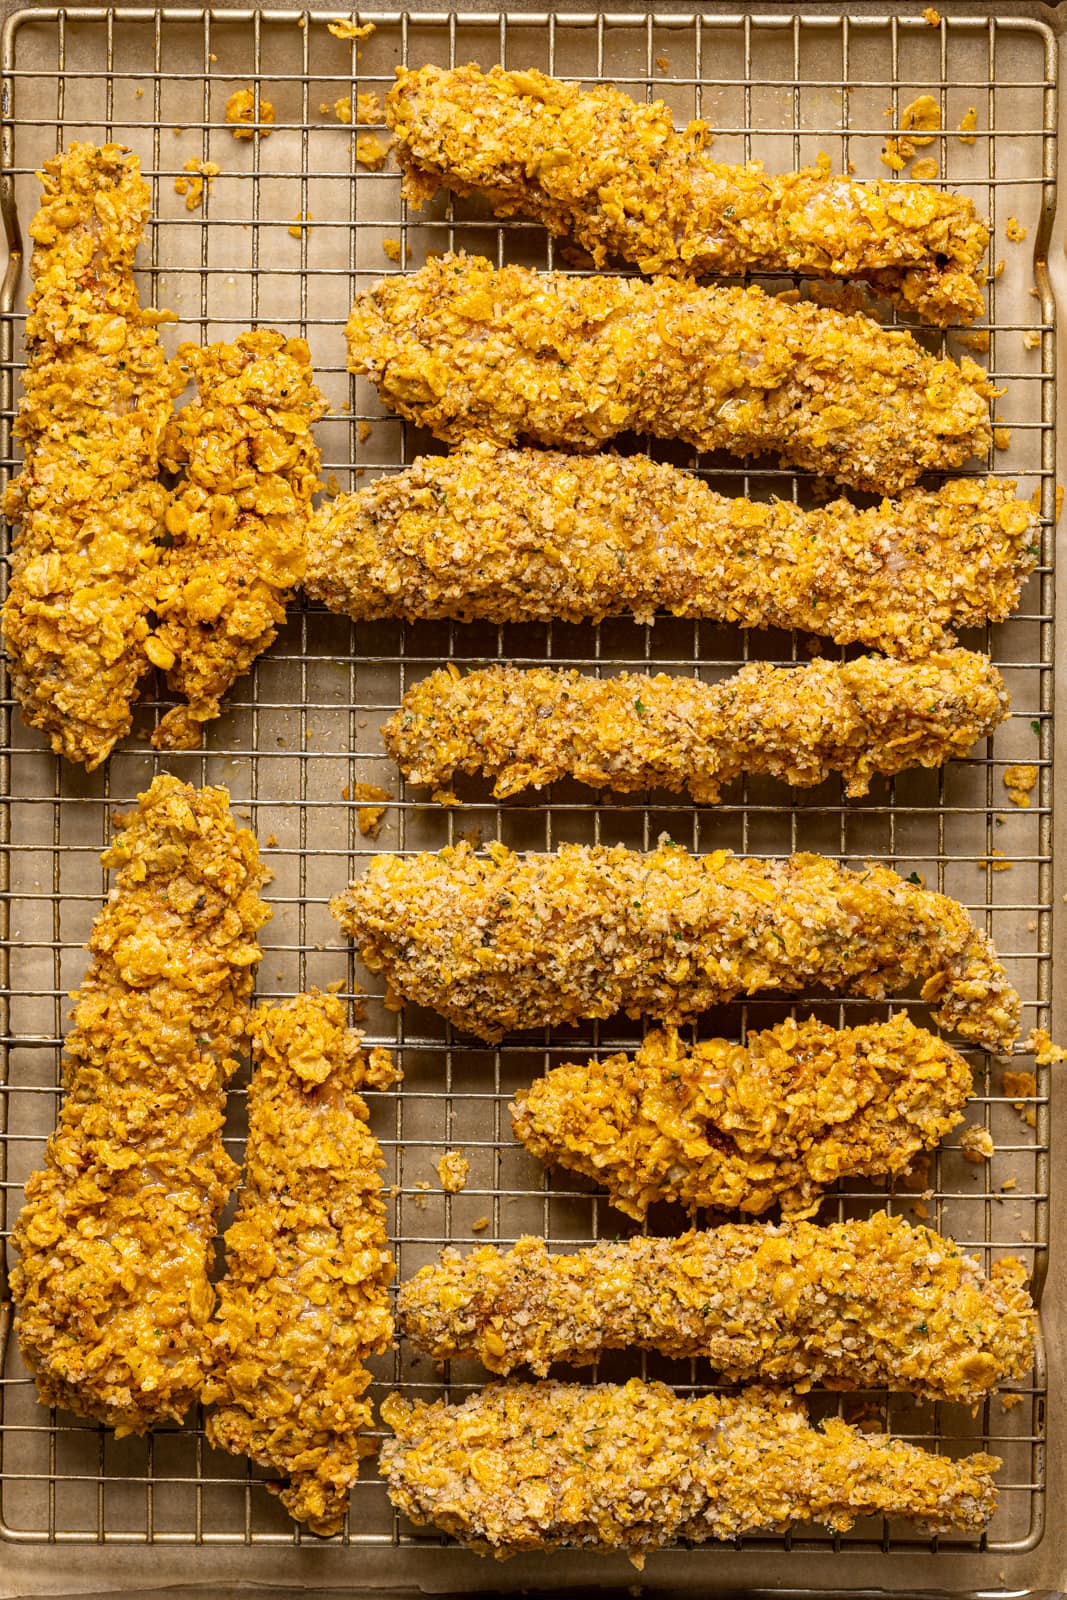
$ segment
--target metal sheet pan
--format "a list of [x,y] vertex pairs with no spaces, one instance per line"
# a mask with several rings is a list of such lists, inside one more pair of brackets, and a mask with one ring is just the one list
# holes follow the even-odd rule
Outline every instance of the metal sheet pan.
[[[359,13],[378,29],[358,46],[327,33],[328,13],[134,8],[9,10],[3,44],[3,206],[12,245],[36,206],[35,168],[69,138],[113,136],[135,148],[153,185],[154,219],[144,253],[145,295],[180,315],[168,338],[220,339],[256,322],[306,334],[332,411],[320,429],[327,475],[342,488],[396,467],[433,442],[382,411],[371,388],[345,374],[342,327],[354,291],[393,269],[382,242],[396,239],[408,266],[453,246],[542,267],[564,263],[542,230],[442,196],[418,215],[402,205],[395,165],[370,172],[331,108],[341,95],[385,91],[399,61],[530,65],[668,100],[679,120],[701,114],[717,129],[716,154],[790,167],[825,151],[863,177],[886,176],[878,152],[914,95],[934,94],[945,128],[929,149],[946,181],[970,193],[994,221],[986,360],[1007,391],[998,406],[1011,440],[988,464],[1041,497],[1043,557],[1014,619],[964,642],[992,651],[1013,692],[1013,719],[951,769],[878,782],[866,800],[845,802],[838,782],[800,793],[763,779],[736,784],[713,811],[659,794],[600,798],[570,783],[499,805],[473,780],[449,813],[404,788],[382,750],[377,729],[408,683],[447,660],[579,663],[601,672],[645,664],[716,680],[747,659],[805,660],[806,641],[666,618],[589,627],[368,624],[355,628],[304,603],[209,732],[205,752],[165,763],[191,782],[223,782],[259,836],[275,875],[258,992],[266,997],[341,978],[370,991],[368,1034],[400,1050],[404,1088],[371,1098],[394,1189],[390,1223],[401,1278],[432,1258],[441,1244],[538,1232],[559,1246],[617,1233],[626,1223],[584,1181],[546,1173],[511,1140],[506,1107],[513,1090],[562,1056],[635,1042],[626,1023],[473,1048],[428,1012],[392,1014],[340,941],[325,901],[377,849],[433,848],[472,832],[528,849],[595,839],[648,847],[662,830],[688,845],[775,855],[810,848],[853,861],[875,856],[962,899],[993,935],[1025,1000],[1025,1027],[1050,1021],[1053,937],[1053,534],[1056,450],[1053,303],[1045,266],[1055,197],[1056,39],[1036,7],[1000,20],[983,8],[947,7],[939,20],[814,5],[810,14],[734,13]],[[488,1565],[395,1518],[372,1470],[355,1490],[347,1531],[327,1545],[298,1534],[251,1467],[208,1449],[197,1417],[138,1442],[40,1407],[9,1336],[0,1397],[0,1586],[14,1593],[236,1585],[469,1591],[633,1582],[625,1562],[569,1555]],[[84,969],[83,944],[105,888],[97,858],[113,815],[159,768],[144,738],[160,707],[147,697],[133,738],[94,776],[59,766],[3,699],[0,757],[3,802],[2,899],[5,1235],[52,1123],[67,995]],[[985,1446],[1003,1456],[1001,1507],[985,1538],[924,1540],[906,1527],[869,1520],[841,1538],[808,1529],[650,1559],[642,1584],[724,1589],[790,1588],[957,1592],[1048,1584],[1062,1550],[1046,1463],[1048,1372],[1044,1353],[1010,1410],[996,1399],[977,1413],[880,1394],[813,1397],[813,1409],[877,1418],[899,1434],[952,1453]],[[953,1139],[916,1190],[851,1184],[825,1202],[824,1218],[888,1206],[953,1234],[983,1259],[1022,1254],[1041,1286],[1049,1260],[1049,1076],[1020,1114],[1001,1092],[1001,1063],[975,1052],[978,1094],[969,1118],[991,1130],[997,1154],[982,1167],[966,1163]],[[15,254],[3,292],[0,465],[9,474],[27,277]],[[729,492],[807,497],[812,486],[761,461],[747,470],[655,446]],[[236,142],[223,120],[226,97],[248,85],[276,107],[269,138]],[[379,1362],[376,1392],[440,1393],[443,1378],[405,1347]],[[641,1371],[696,1390],[710,1381],[699,1365],[614,1356],[600,1364],[601,1378]],[[381,782],[394,797],[376,843],[359,834],[354,784]],[[784,1005],[761,1001],[715,1013],[701,1028],[733,1035],[785,1015]],[[189,211],[174,182],[192,156],[220,164],[202,209]],[[1007,763],[1033,760],[1041,772],[1029,809],[1013,807],[1001,781]],[[473,1164],[466,1191],[442,1194],[434,1162],[446,1148],[462,1148]],[[821,1002],[812,1009],[836,1022],[880,1013],[871,1005]],[[443,1381],[454,1396],[480,1381],[477,1368],[454,1366]],[[978,112],[973,144],[957,136],[969,106]],[[240,1095],[235,1093],[232,1148],[240,1155]],[[1005,238],[1009,216],[1026,226],[1024,243]],[[649,1226],[676,1228],[682,1217],[665,1209]]]

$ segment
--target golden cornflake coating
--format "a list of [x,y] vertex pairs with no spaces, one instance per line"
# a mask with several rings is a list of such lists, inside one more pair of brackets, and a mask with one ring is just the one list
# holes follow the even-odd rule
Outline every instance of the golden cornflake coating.
[[622,1054],[555,1067],[518,1094],[511,1110],[515,1135],[538,1159],[583,1173],[606,1187],[614,1206],[639,1221],[656,1200],[759,1214],[778,1204],[785,1216],[810,1216],[818,1210],[825,1188],[841,1178],[899,1176],[961,1122],[973,1081],[969,1065],[958,1052],[900,1012],[885,1022],[837,1030],[811,1017],[800,1024],[791,1018],[763,1032],[750,1032],[744,1045],[717,1038],[685,1047],[674,1030],[647,1033],[635,1058]]
[[78,993],[64,1067],[65,1096],[43,1169],[31,1175],[12,1240],[17,1256],[11,1278],[20,1347],[44,1401],[108,1423],[122,1436],[183,1415],[198,1396],[210,1353],[207,1326],[216,1299],[210,1281],[217,1218],[238,1174],[222,1143],[226,1083],[237,1064],[232,1053],[245,1035],[254,968],[262,955],[255,935],[270,914],[257,892],[266,879],[251,832],[235,829],[224,788],[193,789],[166,774],[156,778],[101,859],[119,878],[90,935],[91,964]]
[[494,666],[462,675],[452,663],[413,686],[382,730],[385,746],[410,783],[434,785],[436,800],[452,801],[450,785],[457,770],[495,777],[494,794],[498,799],[569,776],[594,787],[625,792],[653,787],[689,791],[698,803],[716,804],[722,787],[744,773],[767,773],[799,787],[812,787],[837,772],[851,797],[866,794],[872,777],[918,766],[932,767],[965,753],[1008,715],[1009,698],[1000,675],[984,655],[958,649],[914,664],[867,656],[844,664],[818,660],[797,668],[754,663],[715,685],[682,676],[625,673],[600,680],[572,670]]
[[908,490],[900,499],[862,510],[841,499],[808,511],[782,500],[764,503],[718,495],[696,476],[646,458],[498,449],[487,443],[470,443],[445,456],[419,457],[411,467],[325,504],[311,522],[305,589],[331,608],[360,620],[387,617],[503,621],[594,620],[629,612],[646,622],[661,608],[682,616],[714,618],[742,626],[802,629],[901,655],[924,655],[954,643],[953,629],[1006,618],[1018,603],[1020,584],[1037,560],[1035,513],[1010,482],[953,479],[935,492]]
[[990,1278],[950,1240],[882,1212],[864,1220],[819,1226],[806,1222],[728,1225],[675,1238],[636,1237],[567,1254],[551,1254],[543,1240],[526,1235],[506,1254],[487,1244],[462,1257],[453,1248],[443,1252],[440,1266],[426,1267],[400,1289],[397,1312],[402,1333],[438,1361],[474,1357],[501,1375],[525,1364],[544,1377],[553,1361],[589,1365],[606,1349],[642,1348],[679,1358],[704,1357],[730,1381],[765,1380],[807,1390],[817,1383],[836,1389],[881,1386],[937,1399],[977,1402],[1000,1383],[1023,1377],[1031,1365],[1034,1307],[1022,1284],[1026,1269],[1012,1259]]
[[958,902],[905,881],[883,865],[852,871],[813,853],[766,861],[736,856],[724,849],[696,857],[667,840],[652,852],[564,844],[557,853],[517,855],[498,843],[479,856],[466,843],[434,854],[377,855],[364,876],[331,902],[331,910],[359,946],[363,961],[405,999],[432,1007],[462,1028],[493,1042],[509,1031],[626,1014],[679,1021],[736,997],[769,989],[795,992],[812,985],[879,998],[920,981],[937,1022],[993,1049],[1009,1050],[1018,1032],[1020,1003],[989,941]]
[[157,480],[161,437],[172,411],[175,383],[155,331],[163,314],[142,309],[133,276],[134,257],[149,215],[150,195],[136,158],[121,145],[74,144],[44,165],[42,205],[31,224],[33,285],[27,320],[24,395],[15,427],[26,461],[4,497],[4,513],[19,527],[12,553],[10,588],[1,616],[15,694],[27,724],[45,730],[56,753],[95,769],[131,727],[131,705],[149,663],[145,651],[153,569],[167,496]]
[[969,199],[917,182],[859,182],[831,172],[828,156],[797,172],[768,175],[759,161],[730,166],[710,159],[708,125],[699,119],[677,133],[665,103],[638,104],[614,86],[598,85],[588,91],[533,70],[482,72],[473,64],[446,70],[430,64],[412,72],[402,67],[384,106],[410,199],[419,205],[443,185],[463,195],[484,195],[498,216],[530,215],[555,235],[572,235],[602,267],[610,255],[636,263],[644,273],[723,274],[799,272],[824,277],[866,279],[889,299],[935,323],[970,322],[983,311],[982,268],[990,233]]
[[363,1083],[392,1081],[388,1054],[363,1051],[359,1034],[344,1027],[344,1009],[338,998],[313,991],[254,1014],[252,1025],[255,1067],[249,1092],[249,1126],[245,1180],[235,1221],[226,1234],[227,1272],[219,1286],[219,1309],[211,1333],[213,1365],[201,1398],[218,1406],[206,1422],[210,1443],[279,1470],[289,1482],[271,1486],[292,1516],[323,1536],[339,1531],[367,1444],[361,1433],[373,1421],[366,1356],[386,1349],[394,1333],[387,1292],[394,1273],[381,1196],[383,1157],[368,1125],[368,1107],[358,1092]]
[[219,714],[221,697],[275,638],[289,592],[303,578],[310,502],[319,484],[320,457],[311,428],[327,407],[313,379],[307,342],[263,329],[242,334],[233,344],[183,345],[178,353],[198,385],[198,399],[176,415],[164,447],[168,468],[185,471],[185,482],[167,511],[166,526],[173,545],[162,559],[154,608],[160,620],[148,650],[155,665],[166,670],[169,687],[189,702],[166,713],[152,737],[163,748],[195,748],[200,742],[203,724]]
[[703,451],[723,449],[742,456],[777,453],[783,461],[864,489],[890,493],[911,485],[927,470],[953,470],[990,447],[989,399],[997,392],[975,362],[933,358],[904,330],[885,331],[863,314],[847,315],[806,302],[790,304],[753,287],[702,288],[664,276],[653,280],[543,273],[460,254],[434,259],[410,275],[388,278],[356,298],[347,326],[350,371],[370,377],[387,405],[449,443],[479,437],[504,445],[524,441],[591,451],[627,429],[685,441]]
[[645,1553],[683,1539],[699,1542],[810,1520],[844,1532],[862,1515],[905,1517],[931,1531],[955,1528],[977,1531],[991,1518],[997,1501],[992,1475],[1001,1461],[982,1452],[954,1461],[882,1435],[866,1435],[833,1417],[814,1428],[797,1397],[763,1389],[684,1400],[662,1384],[633,1379],[624,1385],[580,1386],[554,1382],[493,1384],[459,1405],[408,1403],[392,1394],[381,1410],[396,1436],[383,1442],[379,1461],[393,1505],[417,1524],[437,1527],[480,1553],[504,1558],[520,1551],[576,1546],[627,1551],[639,1566]]

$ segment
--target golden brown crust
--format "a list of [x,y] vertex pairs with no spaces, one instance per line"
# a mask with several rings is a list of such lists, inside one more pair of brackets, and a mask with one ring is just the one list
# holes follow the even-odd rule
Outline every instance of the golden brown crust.
[[884,1436],[864,1434],[833,1417],[813,1428],[797,1397],[763,1389],[684,1400],[661,1384],[633,1379],[624,1385],[494,1383],[459,1405],[409,1403],[390,1395],[381,1412],[396,1434],[382,1445],[379,1461],[393,1505],[419,1525],[433,1525],[483,1554],[507,1555],[568,1546],[627,1551],[639,1566],[645,1552],[683,1540],[727,1539],[758,1528],[783,1530],[792,1520],[811,1520],[843,1532],[861,1515],[902,1516],[931,1530],[982,1529],[995,1510],[997,1458],[981,1453],[954,1460]]
[[197,1397],[210,1352],[206,1328],[215,1300],[209,1279],[217,1218],[238,1173],[221,1142],[226,1087],[245,1028],[254,967],[262,955],[255,935],[270,914],[257,893],[266,878],[252,833],[234,828],[225,789],[194,789],[164,774],[156,778],[102,859],[119,877],[90,937],[92,960],[78,994],[63,1067],[66,1092],[43,1168],[31,1176],[12,1240],[18,1257],[11,1273],[20,1349],[35,1375],[42,1400],[103,1421],[125,1435],[183,1415]]
[[990,446],[989,401],[996,391],[975,362],[933,358],[904,330],[883,331],[870,318],[782,301],[754,287],[701,288],[663,276],[654,280],[535,272],[514,264],[497,270],[484,258],[453,255],[431,260],[410,275],[388,278],[357,297],[347,324],[349,369],[372,378],[385,404],[449,442],[481,437],[505,446],[522,441],[589,451],[627,430],[683,440],[703,451],[725,449],[742,456],[776,453],[785,461],[863,489],[892,493],[915,483],[926,470],[952,471]]
[[276,1007],[260,1007],[251,1020],[255,1066],[249,1093],[249,1125],[245,1181],[234,1223],[226,1233],[227,1273],[218,1287],[219,1309],[210,1333],[213,1364],[201,1398],[218,1406],[205,1423],[209,1441],[233,1454],[245,1454],[285,1475],[286,1485],[270,1485],[292,1516],[323,1536],[340,1529],[361,1458],[370,1448],[363,1432],[373,1421],[366,1357],[387,1347],[394,1333],[387,1290],[394,1273],[381,1196],[382,1153],[368,1126],[368,1107],[358,1091],[366,1080],[382,1081],[380,1052],[363,1052],[359,1033],[345,1028],[342,1003],[314,990]]
[[950,1240],[882,1212],[867,1219],[820,1226],[805,1222],[727,1225],[674,1238],[640,1237],[598,1244],[572,1254],[552,1254],[543,1240],[526,1235],[507,1253],[487,1244],[462,1257],[452,1248],[401,1287],[396,1311],[402,1334],[438,1362],[472,1357],[502,1375],[525,1364],[543,1378],[553,1362],[588,1365],[607,1349],[640,1348],[679,1358],[705,1358],[730,1382],[768,1381],[806,1391],[818,1383],[833,1389],[885,1388],[973,1404],[1006,1380],[1023,1378],[1031,1365],[1035,1314],[1020,1262],[990,1278]]
[[413,71],[400,67],[384,106],[409,199],[419,205],[443,185],[461,194],[485,196],[498,216],[530,215],[556,235],[572,235],[601,267],[610,256],[637,263],[642,272],[687,275],[798,272],[823,277],[866,279],[891,300],[935,323],[970,322],[983,311],[983,260],[990,233],[969,199],[917,182],[859,182],[831,172],[828,156],[797,172],[769,175],[759,162],[730,166],[710,159],[708,124],[694,120],[679,134],[663,101],[640,105],[612,85],[587,90],[532,70],[482,72],[471,63],[448,70],[430,64]]
[[638,1052],[558,1065],[518,1094],[511,1109],[514,1133],[540,1160],[584,1173],[606,1188],[614,1206],[640,1221],[655,1201],[759,1214],[778,1204],[785,1216],[804,1217],[816,1213],[827,1187],[841,1178],[899,1176],[963,1120],[963,1108],[972,1088],[972,1073],[963,1055],[901,1013],[881,1023],[837,1030],[813,1018],[749,1033],[744,1045],[717,1038],[686,1046],[672,1030],[648,1032]]
[[16,433],[24,448],[25,463],[6,493],[4,512],[18,526],[2,623],[16,695],[27,723],[48,733],[54,751],[93,770],[129,730],[139,681],[150,665],[145,652],[152,576],[167,495],[157,480],[161,438],[171,414],[176,383],[156,335],[160,314],[142,309],[133,276],[134,258],[149,216],[150,194],[136,157],[121,145],[75,144],[44,165],[42,206],[31,223],[33,284],[26,327],[27,364]]
[[183,345],[178,355],[198,386],[198,399],[177,413],[165,443],[166,466],[186,476],[165,516],[171,545],[160,561],[154,606],[159,620],[148,648],[154,664],[166,670],[169,688],[189,702],[166,713],[152,736],[155,746],[177,750],[198,747],[204,723],[219,714],[221,698],[275,638],[289,592],[303,578],[311,497],[319,487],[320,458],[311,427],[327,407],[313,379],[308,345],[267,328],[241,334],[233,344]]
[[1009,697],[999,674],[987,657],[960,649],[912,664],[866,656],[846,663],[819,660],[797,668],[751,662],[733,677],[713,684],[682,676],[627,673],[596,679],[575,670],[494,666],[462,675],[453,664],[410,687],[382,731],[384,745],[410,783],[433,785],[435,800],[453,801],[450,786],[457,772],[482,773],[494,779],[497,799],[568,776],[591,786],[623,792],[653,788],[688,791],[701,805],[718,803],[722,787],[743,774],[768,773],[798,787],[810,787],[840,773],[849,796],[864,795],[876,773],[890,775],[915,766],[933,767],[966,752],[1008,715]]
[[571,456],[556,451],[502,450],[482,441],[461,446],[446,456],[421,456],[410,467],[325,504],[311,520],[306,588],[313,597],[358,620],[388,617],[505,621],[596,620],[628,612],[648,622],[659,609],[751,627],[801,629],[907,656],[922,656],[954,643],[954,630],[1008,617],[1037,555],[1035,513],[1010,482],[953,479],[933,493],[917,489],[863,510],[841,498],[807,511],[783,500],[762,503],[719,495],[694,475],[640,456]]
[[813,985],[881,998],[920,980],[936,1021],[994,1049],[1010,1049],[1018,1032],[1019,1002],[989,941],[957,902],[904,881],[883,865],[853,872],[815,854],[762,862],[721,850],[696,857],[668,841],[652,852],[564,844],[556,854],[517,855],[498,843],[479,856],[466,844],[434,854],[377,855],[364,876],[331,902],[331,911],[359,943],[363,961],[405,999],[431,1006],[459,1026],[493,1041],[509,1031],[625,1013],[678,1021],[743,994],[772,988],[793,993]]

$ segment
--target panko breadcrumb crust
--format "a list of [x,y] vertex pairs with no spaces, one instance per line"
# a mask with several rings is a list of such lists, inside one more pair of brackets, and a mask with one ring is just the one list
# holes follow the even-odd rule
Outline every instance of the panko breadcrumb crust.
[[402,1333],[437,1362],[473,1357],[500,1375],[525,1364],[543,1378],[553,1362],[589,1365],[606,1349],[646,1349],[677,1358],[705,1358],[730,1382],[766,1381],[807,1391],[817,1383],[834,1390],[873,1387],[974,1404],[1004,1381],[1022,1378],[1031,1366],[1034,1314],[1021,1263],[1007,1258],[989,1279],[952,1241],[881,1212],[865,1220],[819,1226],[808,1222],[727,1225],[674,1238],[636,1237],[567,1254],[552,1254],[543,1240],[525,1235],[508,1253],[486,1244],[463,1257],[452,1248],[401,1287],[396,1311]]
[[373,1449],[362,1433],[373,1421],[366,1356],[387,1349],[394,1331],[387,1289],[394,1274],[381,1195],[383,1156],[368,1126],[369,1109],[358,1091],[365,1082],[379,1088],[395,1078],[388,1051],[363,1051],[360,1034],[344,1027],[344,1009],[337,997],[313,991],[274,1007],[260,1007],[252,1019],[253,1056],[245,1180],[234,1222],[225,1235],[227,1271],[218,1288],[218,1313],[210,1330],[212,1365],[201,1399],[218,1407],[205,1422],[208,1441],[234,1455],[245,1454],[285,1475],[286,1484],[269,1484],[291,1515],[322,1536],[340,1530],[361,1457]]
[[957,649],[918,663],[866,657],[847,662],[817,661],[795,668],[752,662],[731,678],[712,684],[684,676],[626,673],[598,679],[573,670],[496,665],[462,674],[453,663],[412,686],[381,731],[386,749],[411,784],[434,786],[434,799],[452,803],[451,785],[458,771],[493,777],[496,799],[569,777],[598,789],[626,792],[651,788],[688,791],[699,804],[716,804],[724,786],[743,774],[766,773],[798,787],[812,787],[839,773],[850,797],[866,794],[875,775],[940,765],[989,735],[1008,714],[1009,698],[1000,674],[985,655]]
[[660,610],[758,628],[801,629],[898,655],[922,656],[954,643],[954,629],[1005,619],[1017,605],[1022,581],[1036,564],[1036,514],[1010,481],[957,479],[861,510],[842,498],[806,511],[783,499],[764,503],[719,495],[695,475],[641,456],[572,456],[557,451],[507,450],[475,441],[442,456],[420,456],[411,467],[326,503],[311,520],[305,589],[311,596],[359,621],[387,617],[504,621],[594,621],[629,612],[644,623]]
[[75,143],[44,165],[42,205],[30,224],[33,281],[25,332],[27,355],[23,396],[15,426],[25,462],[4,496],[4,513],[17,527],[2,625],[15,695],[26,723],[47,733],[54,752],[94,770],[131,727],[133,702],[150,663],[145,651],[152,582],[167,495],[158,479],[161,441],[180,384],[168,366],[156,331],[163,314],[141,308],[132,265],[150,213],[150,192],[136,157],[122,145]]
[[395,1393],[382,1406],[382,1417],[395,1433],[381,1445],[380,1465],[393,1505],[418,1525],[432,1525],[479,1552],[504,1558],[517,1552],[578,1546],[627,1552],[639,1567],[646,1553],[684,1539],[697,1543],[807,1520],[844,1532],[861,1515],[904,1517],[930,1531],[981,1530],[995,1511],[997,1458],[981,1453],[960,1459],[938,1456],[886,1436],[864,1434],[832,1416],[814,1428],[797,1397],[763,1388],[686,1400],[663,1385],[634,1378],[622,1386],[508,1382],[490,1385],[461,1404],[407,1402]]
[[207,1327],[216,1299],[210,1281],[217,1218],[238,1174],[222,1143],[226,1084],[245,1033],[255,964],[262,958],[256,933],[271,914],[257,893],[266,878],[252,833],[234,828],[224,788],[195,789],[166,774],[156,778],[101,859],[119,878],[90,935],[91,963],[77,996],[64,1062],[65,1095],[43,1168],[31,1175],[12,1239],[16,1255],[11,1278],[20,1348],[44,1401],[104,1422],[122,1436],[183,1415],[197,1398],[210,1355]]
[[882,999],[917,980],[937,1022],[991,1048],[1009,1051],[1018,1033],[1020,1003],[988,939],[956,901],[908,882],[875,863],[858,872],[811,853],[766,862],[720,850],[697,856],[666,840],[654,852],[568,844],[555,853],[517,855],[499,843],[478,854],[465,844],[433,854],[377,855],[364,876],[331,901],[331,911],[357,943],[364,962],[406,1000],[430,1006],[457,1025],[493,1042],[509,1032],[616,1014],[680,1021],[738,996],[769,989],[793,993],[810,985]]
[[895,303],[935,323],[970,322],[983,313],[983,260],[990,234],[970,199],[919,182],[859,182],[831,172],[829,157],[796,172],[770,175],[758,161],[733,166],[711,160],[709,125],[696,119],[678,133],[665,103],[639,104],[614,86],[599,85],[587,90],[536,71],[482,70],[470,63],[448,70],[431,64],[412,71],[401,66],[384,106],[409,200],[420,206],[442,185],[460,194],[484,196],[497,216],[531,215],[554,235],[575,237],[601,268],[610,256],[635,263],[642,272],[684,275],[800,272],[821,277],[865,279]]
[[308,344],[268,328],[241,334],[232,344],[182,345],[178,354],[186,372],[196,378],[198,398],[176,414],[164,444],[165,465],[172,471],[184,470],[184,481],[166,512],[166,528],[172,544],[161,560],[154,605],[158,620],[148,651],[155,665],[166,671],[169,688],[189,703],[167,712],[152,735],[155,746],[170,749],[197,748],[205,722],[219,715],[221,698],[275,638],[290,591],[303,579],[310,500],[319,487],[320,456],[311,428],[327,407],[314,381]]
[[816,1213],[826,1188],[843,1177],[898,1177],[963,1120],[963,1108],[972,1090],[972,1071],[962,1054],[899,1012],[887,1021],[838,1030],[812,1017],[748,1033],[744,1045],[717,1038],[686,1045],[673,1030],[649,1032],[634,1057],[621,1053],[555,1067],[518,1093],[511,1109],[514,1134],[538,1159],[583,1173],[606,1188],[614,1206],[639,1221],[655,1201],[759,1214],[778,1204],[784,1216],[803,1217]]
[[625,430],[682,440],[703,451],[723,449],[744,457],[775,453],[785,462],[863,489],[892,493],[914,484],[925,471],[950,471],[987,452],[992,438],[988,403],[997,391],[974,361],[932,357],[904,329],[884,330],[863,314],[847,315],[802,301],[793,305],[753,287],[701,287],[664,276],[652,280],[537,272],[515,264],[496,269],[484,258],[455,254],[433,259],[411,274],[387,278],[356,297],[346,328],[349,370],[373,380],[385,405],[449,443],[480,437],[502,445],[526,442],[591,451]]

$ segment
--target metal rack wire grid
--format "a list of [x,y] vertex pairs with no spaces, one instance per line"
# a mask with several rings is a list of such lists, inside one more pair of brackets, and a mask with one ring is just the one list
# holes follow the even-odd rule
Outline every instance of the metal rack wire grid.
[[[38,203],[35,167],[71,138],[117,138],[136,150],[152,183],[153,218],[143,252],[144,297],[179,313],[168,339],[214,340],[262,323],[307,336],[331,409],[319,432],[331,491],[395,469],[434,442],[382,411],[371,388],[345,374],[342,328],[354,291],[390,271],[448,247],[549,267],[561,254],[540,228],[443,195],[417,215],[402,203],[395,163],[371,171],[357,130],[338,121],[333,103],[357,92],[383,95],[400,61],[527,65],[668,100],[678,120],[700,114],[716,128],[716,155],[792,167],[823,151],[861,177],[887,177],[878,155],[914,95],[933,94],[943,127],[929,147],[942,181],[971,194],[993,223],[987,322],[948,350],[978,349],[1003,387],[1001,447],[975,469],[1016,477],[1042,507],[1042,560],[1012,621],[964,641],[993,652],[1014,695],[1011,721],[950,769],[877,781],[866,800],[846,802],[837,780],[799,793],[767,779],[736,783],[714,810],[661,794],[601,797],[567,783],[499,805],[472,779],[449,812],[399,783],[377,731],[407,685],[445,660],[579,663],[594,673],[647,665],[716,680],[750,658],[805,660],[803,640],[663,617],[590,626],[351,625],[304,602],[208,733],[205,751],[165,763],[190,781],[226,784],[275,872],[258,993],[269,998],[340,978],[369,990],[367,1034],[400,1052],[403,1089],[370,1097],[393,1188],[389,1224],[401,1279],[450,1242],[511,1241],[526,1230],[567,1246],[631,1227],[585,1180],[544,1171],[511,1137],[506,1107],[514,1089],[562,1058],[634,1044],[634,1028],[603,1025],[478,1047],[421,1010],[393,1014],[347,952],[325,903],[379,849],[436,848],[465,835],[547,850],[568,839],[649,846],[663,829],[689,846],[778,855],[810,848],[853,862],[873,855],[961,899],[993,936],[1025,1001],[1025,1027],[1046,1022],[1050,983],[1053,437],[1053,310],[1042,263],[1054,194],[1055,58],[1051,34],[1029,20],[820,16],[367,13],[377,30],[360,43],[331,36],[319,12],[36,8],[10,15],[3,40],[3,210],[12,245]],[[114,811],[146,787],[159,764],[143,738],[160,705],[146,696],[134,737],[94,776],[58,764],[3,699],[3,893],[5,1238],[53,1121],[67,997],[85,968],[84,943],[106,888],[98,859]],[[11,1542],[290,1543],[301,1537],[250,1466],[207,1447],[197,1415],[148,1439],[116,1439],[95,1425],[43,1408],[8,1336],[2,1388],[2,1534]],[[993,1134],[996,1156],[975,1166],[952,1140],[907,1187],[852,1183],[827,1199],[821,1216],[863,1215],[880,1204],[953,1234],[982,1259],[1022,1255],[1040,1289],[1046,1252],[1047,1081],[1018,1106],[1002,1092],[1001,1063],[974,1052],[978,1093],[968,1116]],[[987,1447],[1003,1457],[1001,1507],[984,1539],[930,1538],[870,1519],[845,1536],[751,1537],[739,1549],[1026,1551],[1042,1534],[1045,1372],[1040,1361],[1031,1380],[978,1412],[879,1393],[812,1397],[812,1410],[874,1420],[937,1451]],[[14,265],[3,298],[2,469],[11,474],[27,275]],[[397,1520],[372,1469],[356,1489],[343,1542],[424,1546],[437,1537]],[[473,1366],[438,1373],[404,1346],[378,1363],[375,1393],[463,1394],[480,1379]],[[805,497],[812,486],[761,461],[745,469],[654,446],[728,492]],[[712,1380],[700,1365],[615,1355],[599,1364],[601,1378],[645,1372],[697,1390]],[[247,86],[276,113],[268,134],[238,143],[224,119],[227,96]],[[785,1005],[763,999],[709,1016],[701,1031],[735,1035],[788,1014]],[[361,834],[355,785],[371,780],[393,796],[377,841]],[[1036,762],[1040,779],[1028,808],[1013,806],[1001,781],[1007,763]],[[219,163],[197,210],[175,188],[190,157]],[[434,1165],[447,1148],[471,1159],[467,1189],[444,1195]],[[822,999],[810,1009],[836,1023],[885,1014],[885,1007]],[[241,1092],[234,1093],[231,1148],[240,1156]],[[685,1219],[665,1207],[648,1225],[675,1230]],[[1006,240],[1009,217],[1027,228],[1025,243]],[[974,106],[973,134],[956,131]]]

